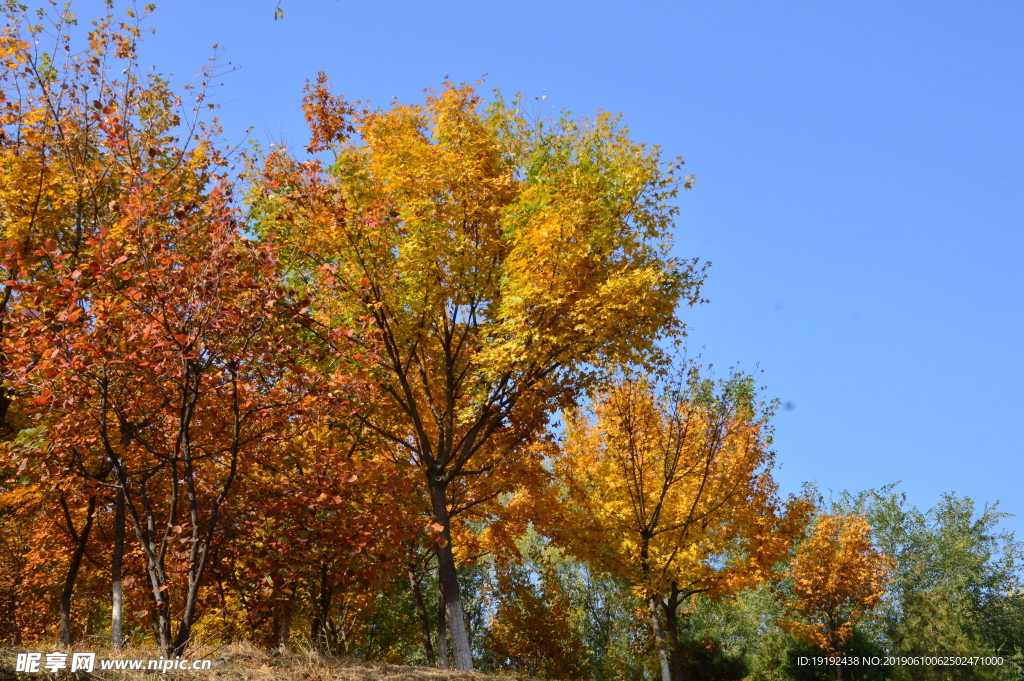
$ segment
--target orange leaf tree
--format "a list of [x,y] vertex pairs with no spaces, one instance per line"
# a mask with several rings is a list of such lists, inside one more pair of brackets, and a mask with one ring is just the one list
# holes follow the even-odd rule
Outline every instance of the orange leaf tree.
[[135,55],[143,21],[151,7],[138,14],[130,9],[119,23],[113,15],[101,16],[87,36],[88,45],[79,52],[72,38],[78,20],[65,7],[31,18],[20,3],[5,3],[0,10],[6,22],[0,37],[0,235],[22,256],[19,261],[7,260],[0,304],[0,320],[7,310],[16,281],[52,279],[55,271],[45,257],[35,255],[47,239],[53,240],[73,265],[85,252],[87,239],[96,236],[101,226],[116,223],[122,198],[144,175],[164,186],[166,194],[178,193],[186,204],[187,195],[208,181],[207,171],[224,163],[211,141],[217,130],[203,125],[198,112],[204,107],[211,71],[205,68],[201,87],[193,89],[194,107],[187,107],[158,74],[143,72]]
[[588,652],[580,634],[578,620],[583,616],[574,607],[570,585],[550,559],[536,553],[531,561],[536,573],[510,560],[499,561],[495,564],[493,577],[490,582],[488,601],[493,609],[483,646],[501,667],[546,678],[581,678],[587,676]]
[[465,497],[455,505],[451,491],[465,479],[492,477],[496,482],[479,488],[489,496],[516,488],[517,461],[553,410],[568,406],[616,362],[656,362],[660,355],[656,340],[683,332],[675,311],[680,302],[696,303],[703,274],[694,264],[668,258],[680,162],[663,164],[658,150],[633,142],[613,115],[533,124],[524,117],[520,103],[497,99],[487,108],[471,87],[446,84],[422,104],[361,112],[329,93],[323,76],[308,92],[304,107],[313,132],[310,152],[333,151],[335,161],[326,171],[318,161],[297,162],[281,149],[270,154],[256,179],[250,207],[257,230],[284,245],[296,272],[319,291],[318,318],[369,318],[383,349],[365,364],[383,399],[376,408],[358,413],[363,424],[395,445],[397,459],[420,471],[427,511],[443,529],[438,553],[440,578],[457,669],[473,669],[449,526],[453,510],[482,501]]
[[[776,564],[788,553],[794,536],[806,521],[807,502],[792,497],[783,509],[771,473],[768,422],[771,410],[758,402],[752,377],[736,374],[716,385],[692,368],[666,384],[662,393],[654,380],[629,376],[612,382],[594,399],[589,415],[577,411],[569,414],[564,442],[553,463],[562,498],[538,513],[538,521],[556,543],[605,573],[625,579],[646,604],[657,645],[663,681],[680,677],[681,661],[678,657],[678,606],[699,592],[717,600],[776,576]],[[659,610],[665,614],[669,630],[667,642]]]
[[[214,570],[229,583],[242,608],[229,607],[229,616],[243,615],[251,630],[272,625],[267,638],[281,650],[288,649],[294,624],[304,619],[309,622],[308,639],[317,649],[328,651],[334,635],[330,611],[337,591],[345,597],[357,594],[372,605],[372,592],[410,561],[408,543],[421,529],[416,526],[417,514],[408,510],[406,500],[414,496],[409,473],[374,454],[372,437],[368,442],[342,429],[330,427],[332,418],[324,414],[319,423],[287,442],[274,455],[262,457],[246,472],[227,524],[225,541],[244,550],[224,552]],[[307,607],[298,593],[303,589],[310,594]]]
[[[204,103],[210,70],[194,93],[194,106],[186,108],[159,75],[142,71],[135,55],[143,18],[153,7],[128,11],[121,22],[112,15],[100,17],[86,36],[87,46],[79,51],[73,39],[77,22],[66,4],[31,17],[21,3],[7,3],[0,9],[6,21],[0,40],[0,223],[4,274],[0,298],[0,337],[25,320],[9,319],[22,291],[66,288],[60,278],[83,271],[95,240],[105,228],[107,241],[118,242],[126,238],[122,207],[145,186],[161,188],[166,213],[192,210],[212,174],[225,162],[211,142],[217,127],[204,128],[197,116]],[[102,511],[103,489],[95,484],[103,462],[67,467],[44,478],[56,497],[73,508],[63,516],[84,515],[76,524],[64,523],[74,539],[61,597],[61,642],[70,642],[70,601],[78,569],[92,533],[94,515]],[[27,425],[25,400],[48,401],[50,394],[42,383],[23,385],[18,396],[7,382],[0,385],[0,437],[10,437]],[[112,644],[120,646],[120,550],[114,550],[112,573],[113,587]],[[9,470],[0,467],[0,491],[16,493],[6,482],[20,478],[18,462]],[[11,354],[0,353],[0,372],[11,377],[20,370],[10,366]],[[36,426],[46,428],[46,410],[35,413]],[[53,507],[43,515],[59,519],[61,509]],[[117,496],[117,513],[123,511],[123,501]],[[24,350],[33,353],[30,340]]]
[[[139,545],[144,553],[153,606],[154,634],[164,654],[181,653],[189,641],[201,585],[224,506],[237,475],[274,443],[295,433],[295,428],[338,395],[354,390],[335,362],[325,360],[301,330],[302,302],[278,284],[273,251],[241,236],[225,187],[216,186],[187,208],[178,208],[151,179],[123,199],[120,222],[88,242],[89,256],[74,268],[71,256],[49,240],[41,254],[54,268],[56,285],[17,285],[18,325],[12,326],[5,350],[13,362],[7,378],[18,390],[35,393],[34,408],[45,417],[51,476],[68,467],[121,493]],[[172,588],[182,590],[178,631],[171,637]],[[337,348],[346,336],[339,330],[331,330]],[[184,572],[184,584],[174,584],[174,573]]]
[[[845,642],[852,633],[856,622],[864,618],[881,600],[885,592],[892,565],[891,561],[873,545],[870,535],[871,528],[863,517],[851,514],[826,515],[819,517],[810,534],[798,547],[789,572],[794,598],[790,605],[804,620],[783,623],[790,631],[836,656],[840,656]],[[836,679],[841,678],[841,664],[836,664]]]

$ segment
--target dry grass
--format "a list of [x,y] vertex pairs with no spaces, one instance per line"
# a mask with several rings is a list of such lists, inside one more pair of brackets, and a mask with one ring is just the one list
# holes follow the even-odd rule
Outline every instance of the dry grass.
[[131,681],[154,681],[158,679],[170,681],[447,681],[540,681],[532,677],[510,674],[494,675],[449,671],[430,668],[362,662],[350,659],[325,657],[311,652],[295,652],[274,657],[252,646],[234,645],[214,650],[203,656],[211,659],[211,669],[200,671],[169,670],[165,673],[151,671],[99,670],[99,659],[153,659],[161,657],[154,648],[132,648],[121,651],[88,649],[97,654],[96,669],[91,673],[76,672],[73,676],[65,672],[54,674],[47,672],[28,674],[14,672],[17,652],[40,652],[45,653],[55,651],[53,646],[39,645],[20,648],[0,648],[0,681],[58,679],[99,679]]

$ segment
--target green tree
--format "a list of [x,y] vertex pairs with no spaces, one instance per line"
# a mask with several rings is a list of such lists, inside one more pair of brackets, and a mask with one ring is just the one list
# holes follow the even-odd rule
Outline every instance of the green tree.
[[945,493],[937,505],[924,513],[907,503],[905,494],[892,492],[893,485],[854,496],[845,495],[842,504],[863,510],[872,526],[875,540],[886,554],[893,557],[896,565],[888,595],[878,609],[879,617],[868,629],[885,647],[897,655],[1000,655],[1006,660],[1005,666],[936,667],[901,667],[894,670],[893,679],[919,680],[1024,678],[1024,596],[1021,571],[1024,543],[1016,541],[1012,533],[998,530],[999,521],[1006,516],[994,505],[978,509],[972,499]]

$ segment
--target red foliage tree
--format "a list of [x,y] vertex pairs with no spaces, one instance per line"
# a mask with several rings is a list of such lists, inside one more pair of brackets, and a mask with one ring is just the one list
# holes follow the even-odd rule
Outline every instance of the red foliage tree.
[[[5,350],[12,363],[7,380],[20,391],[32,391],[35,410],[46,415],[47,476],[55,477],[70,469],[122,494],[135,537],[144,554],[151,593],[154,634],[165,655],[180,654],[188,645],[203,577],[219,529],[222,510],[239,474],[323,409],[335,406],[336,396],[352,393],[354,385],[336,365],[345,355],[335,352],[350,336],[339,329],[319,329],[334,348],[330,361],[321,354],[322,342],[307,332],[302,302],[276,279],[273,248],[248,241],[240,232],[226,186],[220,184],[183,207],[150,179],[136,187],[121,205],[119,221],[86,244],[91,254],[76,268],[52,240],[36,254],[52,264],[57,286],[17,285],[19,314],[11,329]],[[172,639],[172,589],[182,590],[178,631]],[[14,258],[18,244],[8,244]]]

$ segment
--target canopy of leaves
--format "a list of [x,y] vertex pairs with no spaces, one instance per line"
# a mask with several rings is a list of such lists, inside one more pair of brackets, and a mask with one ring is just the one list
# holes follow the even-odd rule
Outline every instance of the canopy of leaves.
[[737,374],[716,384],[693,368],[669,383],[659,395],[656,384],[648,379],[627,377],[612,384],[594,400],[590,414],[570,412],[564,442],[554,462],[556,474],[564,486],[562,503],[545,528],[561,545],[600,569],[629,581],[640,594],[666,594],[673,586],[685,595],[701,592],[720,599],[771,577],[806,517],[807,503],[793,498],[783,508],[778,499],[770,468],[772,460],[767,429],[768,407],[758,403],[752,377]]
[[661,355],[656,340],[683,332],[675,311],[680,302],[697,302],[703,275],[694,263],[678,263],[667,256],[681,162],[662,163],[659,150],[632,142],[615,117],[602,113],[596,119],[530,123],[517,100],[509,103],[498,96],[487,108],[471,87],[446,84],[422,105],[396,105],[386,111],[360,111],[328,93],[324,78],[309,90],[305,107],[314,132],[310,151],[331,150],[335,160],[327,171],[316,161],[297,163],[281,149],[269,154],[250,201],[258,230],[286,246],[306,279],[324,294],[320,315],[364,315],[372,318],[385,348],[372,372],[391,409],[366,419],[428,468],[456,476],[487,442],[476,469],[490,467],[531,433],[551,409],[567,406],[613,362],[657,363]]
[[929,670],[927,678],[1008,678],[1008,674],[1024,675],[1024,575],[1022,569],[1024,546],[1009,533],[998,531],[998,523],[1003,516],[995,505],[979,509],[972,499],[946,493],[935,507],[923,512],[908,503],[904,494],[892,491],[893,485],[844,498],[841,503],[864,514],[873,527],[873,535],[880,548],[895,561],[890,588],[878,609],[878,617],[868,630],[888,648],[909,655],[1002,655],[1007,661],[1007,666],[952,671],[940,668]]
[[818,516],[809,536],[798,547],[790,569],[794,599],[792,606],[806,621],[787,622],[787,629],[825,649],[841,655],[843,643],[852,633],[854,624],[868,614],[883,598],[892,561],[873,545],[870,534],[871,528],[863,517],[856,515],[825,515]]

